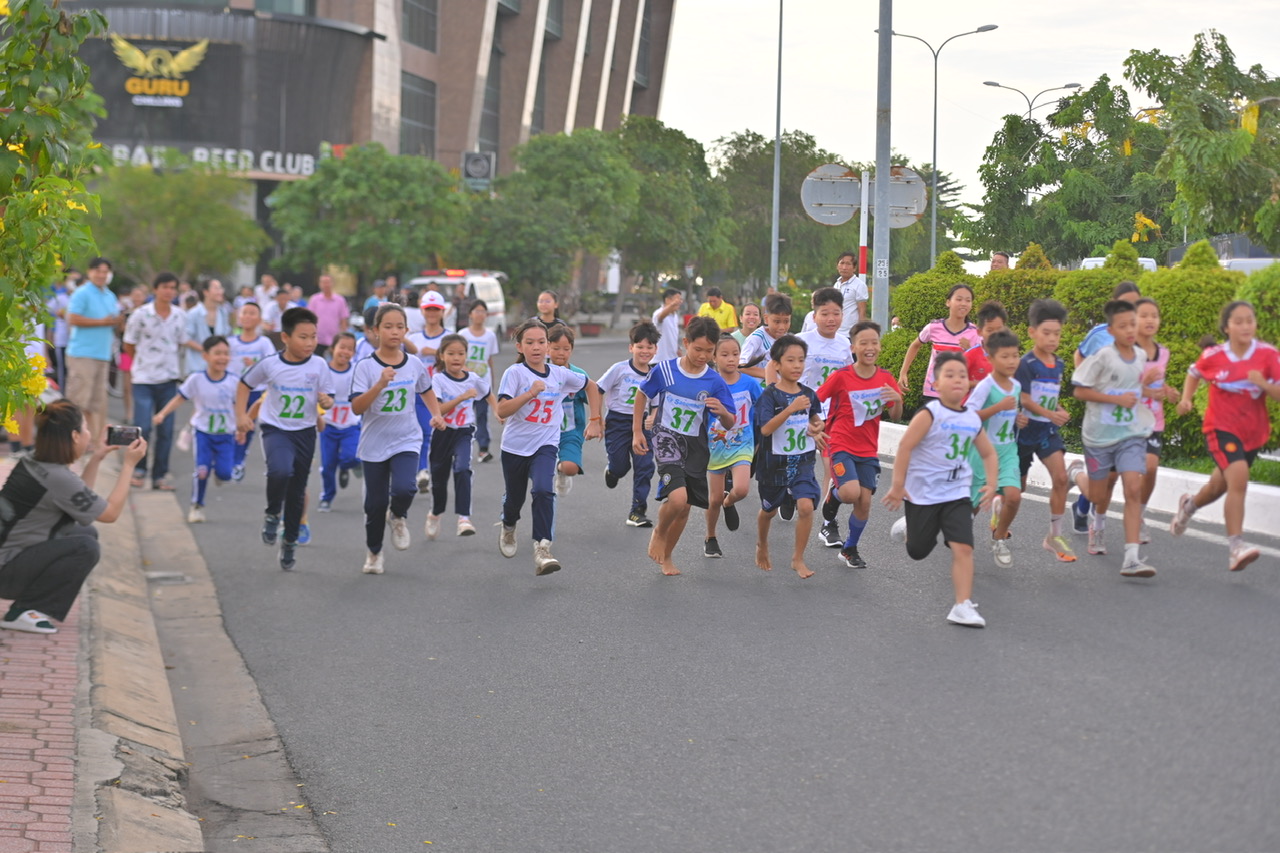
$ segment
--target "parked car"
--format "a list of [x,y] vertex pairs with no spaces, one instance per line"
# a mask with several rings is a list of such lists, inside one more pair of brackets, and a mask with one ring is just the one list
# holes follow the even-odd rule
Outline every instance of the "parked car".
[[1251,257],[1247,258],[1242,258],[1224,259],[1219,262],[1224,269],[1231,270],[1241,271],[1247,274],[1263,269],[1278,261],[1276,258],[1266,258]]
[[[1083,259],[1080,264],[1080,269],[1094,269],[1103,267],[1106,257],[1092,257]],[[1141,267],[1147,271],[1155,271],[1157,268],[1157,262],[1152,258],[1140,257],[1138,260]]]
[[485,302],[489,312],[485,327],[494,331],[500,340],[504,338],[507,330],[505,289],[506,274],[502,272],[476,269],[447,269],[443,270],[425,270],[418,276],[411,279],[404,287],[419,292],[435,287],[450,303],[451,307],[446,313],[445,328],[454,328],[459,318],[464,326],[467,317],[457,318],[452,308],[454,296],[461,296],[462,312],[476,298]]

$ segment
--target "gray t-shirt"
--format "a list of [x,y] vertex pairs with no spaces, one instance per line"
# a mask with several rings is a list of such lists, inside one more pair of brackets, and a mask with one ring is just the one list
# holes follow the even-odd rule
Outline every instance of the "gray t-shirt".
[[0,569],[24,549],[56,537],[67,527],[75,524],[90,525],[107,508],[107,502],[86,485],[81,478],[66,465],[23,459],[17,464],[0,490]]

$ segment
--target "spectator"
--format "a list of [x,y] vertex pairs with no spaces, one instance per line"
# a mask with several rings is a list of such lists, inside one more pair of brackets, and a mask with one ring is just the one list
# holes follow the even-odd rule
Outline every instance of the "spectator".
[[663,306],[655,310],[652,315],[652,321],[661,334],[653,364],[680,356],[681,318],[680,309],[683,303],[683,294],[679,289],[667,288],[663,294]]
[[290,301],[290,292],[288,288],[282,287],[277,289],[272,301],[263,305],[262,320],[262,329],[271,339],[278,350],[281,346],[280,334],[281,318],[284,312],[293,306]]
[[90,443],[100,440],[106,421],[108,401],[107,389],[114,333],[124,322],[118,299],[108,288],[112,275],[112,265],[105,257],[95,257],[89,262],[88,283],[77,289],[68,303],[67,317],[71,330],[67,348],[67,383],[63,393],[82,410],[90,431]]
[[[128,319],[124,336],[124,350],[132,359],[133,402],[132,422],[141,428],[143,440],[150,440],[153,415],[161,411],[176,393],[180,372],[181,351],[186,338],[187,318],[171,304],[177,292],[177,276],[167,272],[158,274],[153,283],[154,299],[134,312]],[[156,429],[153,463],[151,470],[153,489],[165,491],[174,491],[168,473],[174,419],[171,413]],[[147,458],[144,454],[134,468],[131,483],[134,487],[143,487],[147,473]]]
[[246,303],[255,302],[254,289],[247,285],[239,287],[238,294],[233,302],[232,309],[233,316],[238,316],[239,311]]
[[850,251],[845,251],[839,257],[837,263],[838,279],[831,285],[841,291],[843,299],[843,315],[842,322],[837,334],[840,339],[847,339],[853,326],[870,319],[867,312],[868,289],[861,277],[855,275],[857,255]]
[[265,306],[271,303],[274,299],[279,287],[276,278],[269,273],[263,273],[260,277],[259,283],[255,288],[254,292],[255,296],[254,300],[261,306]]
[[397,295],[401,293],[401,289],[398,274],[392,273],[386,276],[387,294],[386,301],[396,301],[403,305],[407,304],[397,299]]
[[722,333],[734,331],[738,326],[738,320],[736,311],[733,305],[723,299],[722,291],[717,287],[710,287],[705,292],[707,301],[700,306],[697,316],[709,316],[716,321]]
[[116,396],[122,396],[126,422],[133,411],[132,372],[132,355],[123,348],[123,334],[130,317],[147,302],[149,291],[144,284],[135,284],[125,297],[120,298],[120,306],[122,314],[122,326],[116,331],[119,339],[117,365],[110,378],[111,384],[120,392]]
[[998,251],[991,254],[990,271],[1005,270],[1010,268],[1010,260],[1008,252]]
[[232,335],[231,315],[230,308],[225,302],[225,294],[223,286],[219,280],[211,279],[202,286],[202,301],[186,314],[186,336],[183,344],[186,348],[186,374],[196,373],[204,370],[205,364],[203,349],[203,340],[213,335],[228,337]]
[[74,291],[79,274],[73,269],[68,269],[63,282],[54,285],[53,293],[46,303],[47,309],[54,319],[52,338],[54,375],[59,390],[66,390],[66,350],[70,335],[70,327],[67,320],[68,308],[71,296]]
[[318,281],[320,291],[311,297],[307,306],[317,317],[317,345],[314,354],[323,358],[337,335],[346,330],[350,308],[344,296],[334,293],[333,278],[327,274],[320,274]]
[[387,301],[388,287],[385,279],[377,279],[373,282],[372,293],[366,300],[362,310],[367,310],[370,308],[376,308],[383,302]]
[[146,440],[138,439],[125,450],[121,473],[106,500],[92,491],[102,459],[117,447],[107,446],[100,435],[95,449],[80,476],[69,467],[86,451],[92,440],[84,413],[69,400],[57,400],[36,414],[37,431],[34,454],[19,461],[0,490],[0,506],[11,523],[0,526],[0,598],[13,599],[13,605],[0,621],[0,628],[50,635],[58,630],[51,622],[65,620],[86,577],[98,562],[100,549],[92,522],[112,523],[118,518],[128,497],[128,472],[146,453]]

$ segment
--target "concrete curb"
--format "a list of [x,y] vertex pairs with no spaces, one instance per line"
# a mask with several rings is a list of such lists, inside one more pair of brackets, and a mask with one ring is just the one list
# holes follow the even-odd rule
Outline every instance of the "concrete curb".
[[[205,851],[199,820],[187,810],[182,788],[187,773],[183,747],[142,569],[138,529],[131,502],[116,523],[98,525],[103,557],[90,579],[85,600],[88,616],[82,632],[82,654],[88,665],[82,668],[81,723],[78,727],[75,837],[77,850],[107,853],[142,853],[146,851]],[[104,482],[114,482],[115,470],[104,470]]]
[[[1173,514],[1181,495],[1198,491],[1210,478],[1206,475],[1161,466],[1148,509]],[[1263,484],[1251,483],[1247,492],[1244,528],[1245,532],[1272,536],[1275,532],[1274,519],[1280,516],[1280,488]],[[905,425],[881,422],[879,448],[881,455],[895,457],[899,443],[906,429]],[[1048,472],[1038,458],[1033,464],[1027,478],[1028,486],[1047,490],[1051,484]],[[1223,501],[1219,501],[1198,511],[1195,516],[1196,522],[1223,525]],[[1112,504],[1112,511],[1123,506],[1123,496],[1117,487]],[[1078,454],[1066,453],[1067,463],[1084,457]]]

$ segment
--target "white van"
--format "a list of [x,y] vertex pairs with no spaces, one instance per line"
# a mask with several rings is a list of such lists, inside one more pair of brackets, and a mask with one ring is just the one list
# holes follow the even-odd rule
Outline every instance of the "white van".
[[1221,266],[1225,269],[1239,271],[1249,274],[1265,268],[1278,261],[1276,258],[1243,258],[1225,259],[1220,261]]
[[[1080,269],[1095,269],[1103,267],[1106,259],[1105,257],[1092,257],[1083,259],[1080,264]],[[1142,269],[1146,271],[1155,271],[1157,268],[1157,262],[1151,258],[1141,257],[1137,259]]]
[[[486,303],[488,310],[487,328],[494,331],[500,340],[505,338],[508,326],[505,314],[505,295],[503,286],[507,278],[505,273],[487,270],[469,269],[446,269],[442,270],[426,270],[406,283],[406,288],[421,292],[433,284],[451,305],[444,319],[446,328],[454,329],[457,321],[452,306],[453,297],[461,290],[463,310],[473,301],[478,299]],[[464,326],[467,320],[465,316],[461,320]]]

